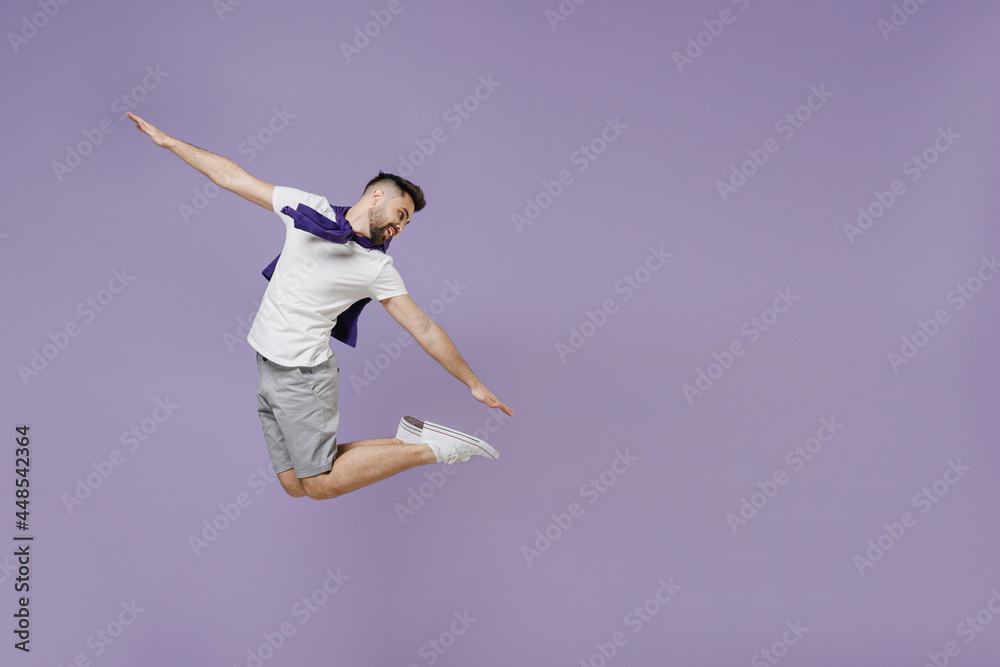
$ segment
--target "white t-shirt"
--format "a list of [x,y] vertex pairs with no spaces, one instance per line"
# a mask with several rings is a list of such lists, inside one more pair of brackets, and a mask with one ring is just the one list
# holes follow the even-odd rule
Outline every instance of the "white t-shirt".
[[247,338],[251,346],[265,357],[282,366],[316,366],[333,356],[329,343],[337,317],[354,303],[366,297],[379,300],[408,293],[390,256],[375,249],[366,249],[352,240],[345,244],[335,243],[296,228],[293,219],[279,212],[286,206],[296,208],[301,202],[333,220],[335,213],[325,197],[286,187],[274,187],[272,206],[287,228],[285,242]]

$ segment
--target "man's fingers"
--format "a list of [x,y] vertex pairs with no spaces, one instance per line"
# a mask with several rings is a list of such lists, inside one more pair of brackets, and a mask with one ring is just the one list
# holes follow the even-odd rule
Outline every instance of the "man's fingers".
[[153,128],[140,118],[131,112],[127,112],[128,117],[132,119],[136,124],[137,129],[147,134],[151,135],[151,130],[156,130]]
[[476,398],[491,408],[499,408],[506,414],[509,416],[513,416],[513,410],[497,399],[488,389],[483,388],[484,390],[484,394],[482,398]]

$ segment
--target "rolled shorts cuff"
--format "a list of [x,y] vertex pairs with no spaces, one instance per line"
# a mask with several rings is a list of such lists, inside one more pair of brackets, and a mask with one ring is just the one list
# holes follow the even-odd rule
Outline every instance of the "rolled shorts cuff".
[[332,469],[332,460],[331,463],[323,465],[315,466],[301,470],[296,470],[296,475],[299,479],[327,473]]
[[276,475],[280,474],[289,470],[295,469],[291,462],[286,465],[278,466],[274,466],[274,471]]

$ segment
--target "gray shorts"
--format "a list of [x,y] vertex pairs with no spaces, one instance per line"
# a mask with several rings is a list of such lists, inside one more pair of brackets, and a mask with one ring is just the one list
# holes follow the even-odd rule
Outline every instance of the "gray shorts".
[[315,367],[292,367],[282,366],[268,360],[257,351],[258,379],[258,412],[268,450],[276,474],[294,468],[298,479],[330,472],[337,450],[336,436],[339,423],[338,395],[339,366],[335,356]]

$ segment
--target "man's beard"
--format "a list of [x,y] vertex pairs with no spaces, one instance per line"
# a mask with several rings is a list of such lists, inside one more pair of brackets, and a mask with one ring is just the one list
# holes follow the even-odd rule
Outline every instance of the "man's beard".
[[368,213],[370,237],[371,241],[374,245],[382,245],[387,236],[386,231],[390,224],[386,210],[386,202],[383,202],[375,207],[369,209]]

